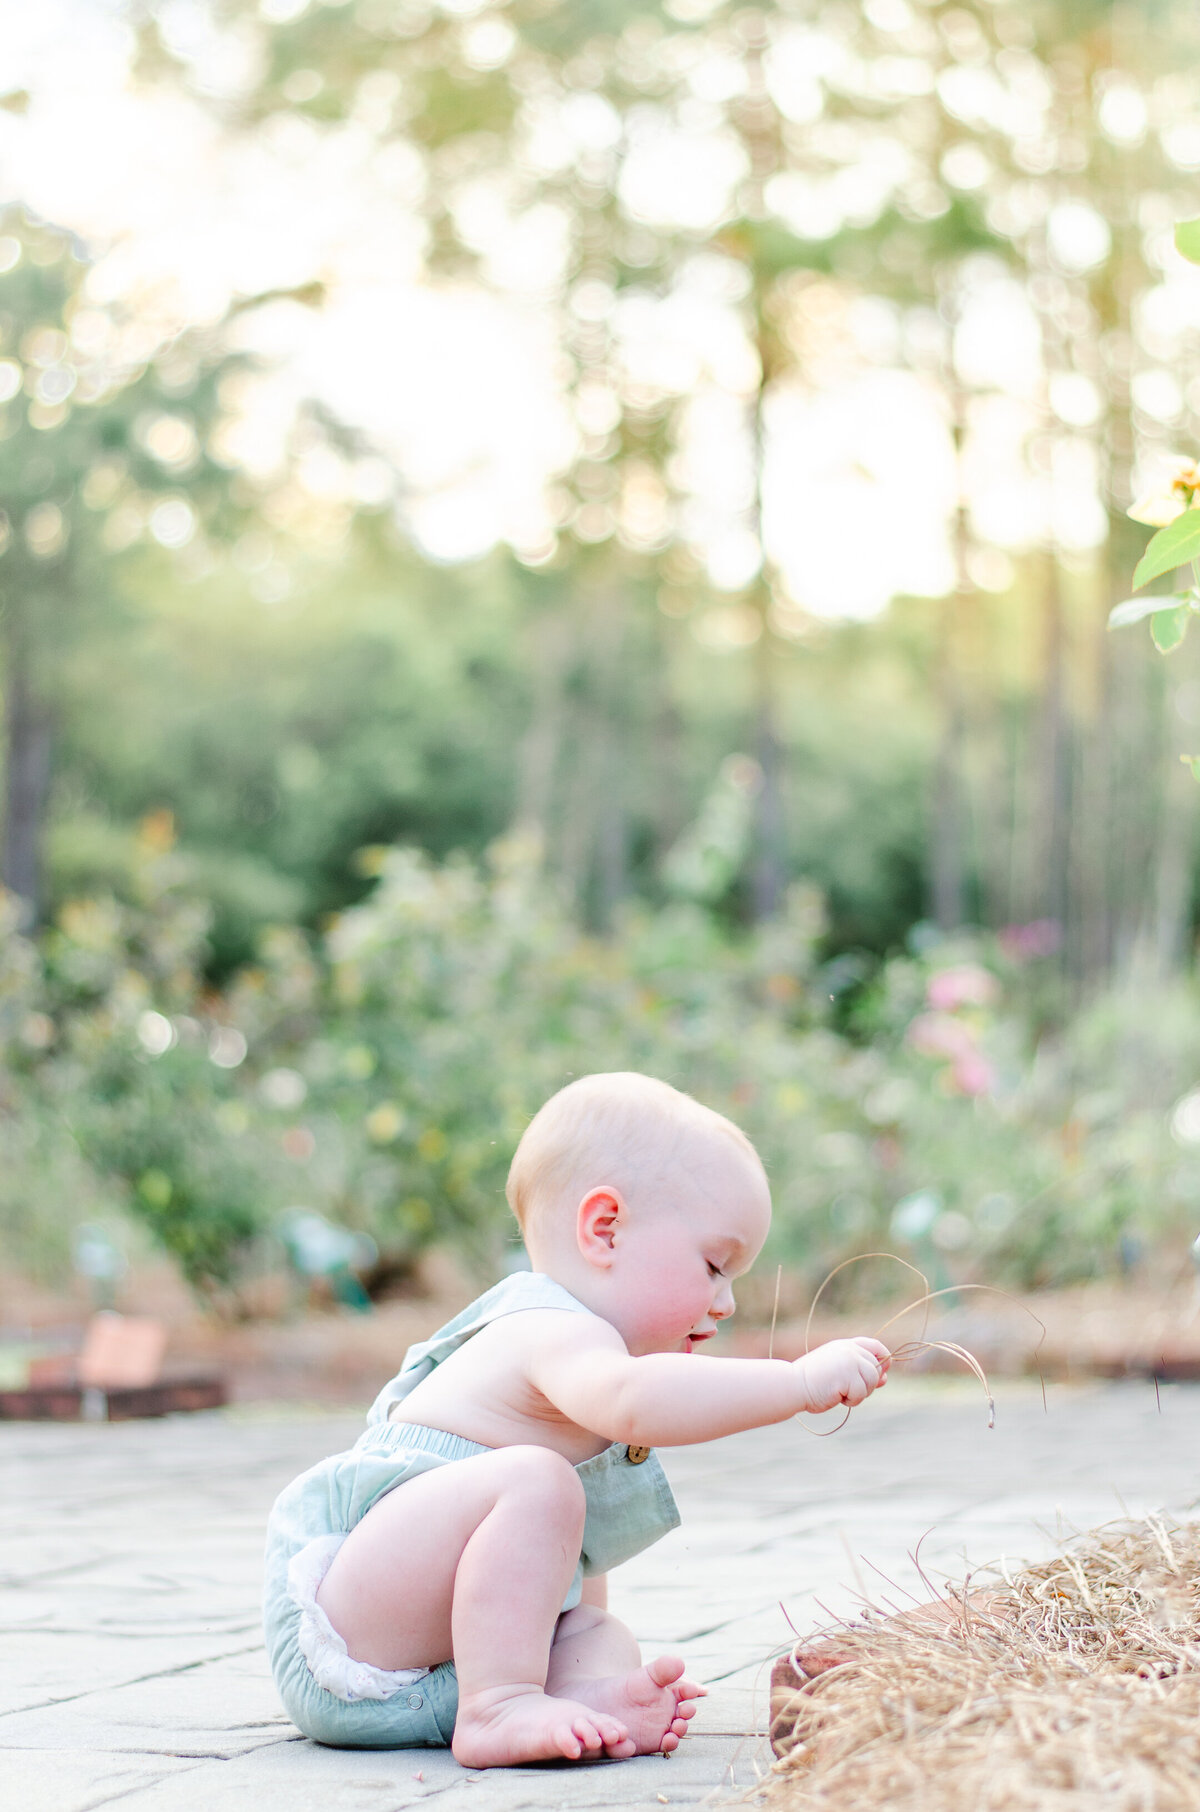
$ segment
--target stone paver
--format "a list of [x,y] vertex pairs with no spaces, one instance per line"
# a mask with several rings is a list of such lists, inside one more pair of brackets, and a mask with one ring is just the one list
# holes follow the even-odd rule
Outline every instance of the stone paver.
[[85,1812],[119,1803],[123,1812],[387,1812],[437,1799],[440,1812],[518,1812],[521,1808],[694,1807],[751,1784],[768,1760],[761,1737],[770,1657],[789,1644],[788,1618],[800,1628],[853,1610],[858,1592],[899,1605],[921,1588],[910,1555],[935,1577],[999,1559],[1040,1556],[1064,1533],[1162,1506],[1184,1511],[1200,1493],[1200,1388],[1131,1385],[1051,1390],[1046,1413],[1036,1387],[1001,1384],[994,1432],[973,1385],[897,1382],[830,1440],[791,1424],[665,1455],[685,1524],[615,1576],[611,1601],[648,1646],[678,1648],[713,1690],[678,1757],[468,1773],[444,1751],[354,1752],[323,1750],[300,1737],[277,1705],[260,1645],[257,1610],[263,1521],[274,1492],[297,1471],[354,1439],[360,1419],[344,1413],[252,1410],[115,1426],[0,1426],[0,1805],[26,1812]]

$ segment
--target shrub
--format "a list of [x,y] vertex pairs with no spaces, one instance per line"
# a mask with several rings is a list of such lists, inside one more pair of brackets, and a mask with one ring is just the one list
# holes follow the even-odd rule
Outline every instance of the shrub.
[[60,1269],[75,1222],[120,1211],[133,1216],[211,1302],[233,1302],[247,1260],[287,1210],[308,1209],[373,1240],[393,1271],[431,1241],[449,1242],[487,1271],[516,1237],[502,1196],[508,1158],[528,1118],[554,1089],[590,1069],[637,1068],[664,1077],[738,1119],[763,1152],[777,1203],[773,1251],[815,1281],[843,1257],[885,1245],[950,1278],[1030,1285],[1094,1274],[1134,1262],[1141,1248],[1190,1239],[1200,1176],[1200,1012],[1190,983],[1161,1003],[1114,994],[1050,1033],[1039,957],[1020,944],[929,941],[881,967],[841,1031],[818,952],[821,901],[800,886],[776,923],[734,937],[697,904],[630,908],[605,941],[586,935],[550,888],[529,849],[507,842],[479,866],[398,849],[380,854],[374,890],[315,943],[291,928],[272,932],[221,998],[202,985],[205,914],[179,893],[169,868],[148,864],[140,907],[76,901],[37,948],[5,923],[0,934],[0,1235],[12,1263]]

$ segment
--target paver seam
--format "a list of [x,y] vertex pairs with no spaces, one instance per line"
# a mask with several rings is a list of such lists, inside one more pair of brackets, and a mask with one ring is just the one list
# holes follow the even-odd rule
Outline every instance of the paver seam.
[[172,1778],[178,1778],[181,1773],[189,1773],[194,1770],[190,1769],[165,1771],[151,1778],[143,1779],[104,1797],[91,1800],[77,1808],[77,1812],[98,1812],[98,1808],[114,1804],[148,1788],[156,1788]]
[[131,1686],[172,1677],[239,1656],[261,1653],[261,1641],[251,1645],[170,1668],[156,1670],[124,1681],[110,1682],[76,1693],[52,1698],[32,1704],[0,1709],[0,1718],[20,1715],[30,1712],[52,1709],[59,1705],[73,1703],[98,1694],[123,1690]]
[[[27,1635],[102,1638],[116,1642],[155,1641],[169,1636],[197,1639],[207,1636],[240,1637],[261,1627],[261,1620],[255,1619],[222,1629],[214,1627],[214,1623],[192,1627],[177,1621],[168,1625],[146,1624],[139,1628],[124,1628],[98,1620],[95,1624],[80,1626],[32,1622],[0,1626],[0,1635]],[[204,1665],[208,1658],[202,1658],[190,1665]],[[211,1660],[224,1659],[215,1655]]]
[[[229,1752],[213,1751],[194,1751],[183,1748],[166,1750],[151,1748],[106,1746],[101,1753],[106,1756],[121,1756],[179,1760],[198,1763],[236,1761],[284,1743],[301,1740],[294,1736],[274,1739],[251,1745],[244,1749]],[[0,1753],[19,1755],[43,1747],[35,1744],[23,1745],[0,1742]],[[76,1753],[92,1753],[84,1748]]]
[[43,1582],[68,1578],[75,1573],[88,1571],[100,1561],[107,1565],[115,1561],[132,1560],[137,1557],[132,1554],[113,1555],[101,1552],[91,1556],[32,1573],[8,1572],[0,1573],[0,1587],[8,1589],[15,1587],[26,1587]]

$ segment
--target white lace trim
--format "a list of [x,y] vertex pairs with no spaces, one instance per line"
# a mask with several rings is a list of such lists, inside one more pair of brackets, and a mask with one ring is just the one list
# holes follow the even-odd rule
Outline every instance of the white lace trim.
[[325,1611],[316,1601],[316,1592],[347,1535],[340,1533],[314,1538],[291,1559],[288,1571],[288,1594],[302,1611],[298,1634],[298,1645],[317,1684],[342,1701],[385,1700],[429,1675],[428,1667],[389,1671],[352,1659],[343,1638],[334,1629]]

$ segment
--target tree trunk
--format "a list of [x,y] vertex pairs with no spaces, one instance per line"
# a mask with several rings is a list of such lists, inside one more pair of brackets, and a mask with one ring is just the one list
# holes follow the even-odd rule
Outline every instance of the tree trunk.
[[[1188,761],[1181,759],[1182,728],[1177,709],[1178,681],[1152,668],[1161,685],[1154,687],[1153,711],[1159,730],[1158,745],[1146,763],[1141,777],[1146,803],[1145,816],[1153,822],[1153,838],[1145,865],[1145,876],[1140,898],[1141,915],[1129,972],[1135,981],[1164,982],[1186,966],[1190,953],[1194,861],[1200,792]],[[1188,748],[1195,738],[1187,737]]]
[[670,683],[673,653],[667,625],[660,615],[656,628],[657,635],[653,676],[655,688],[651,724],[651,758],[654,780],[650,811],[653,832],[655,869],[660,871],[668,853],[674,845],[686,822],[682,776],[683,762],[681,713],[673,696]]
[[530,721],[518,748],[516,797],[513,830],[520,836],[532,839],[544,853],[547,846],[552,812],[561,763],[565,721],[564,672],[569,650],[569,634],[562,606],[556,611],[545,611],[533,627],[531,638],[531,661],[533,680]]
[[932,810],[931,863],[931,903],[934,920],[942,931],[954,931],[966,922],[965,833],[962,777],[964,757],[965,720],[954,646],[955,615],[963,600],[956,591],[944,603],[939,669],[940,739],[935,764]]
[[1044,610],[1044,674],[1036,737],[1035,820],[1032,837],[1036,867],[1030,899],[1032,917],[1052,920],[1065,930],[1068,894],[1068,788],[1067,745],[1064,700],[1064,653],[1065,633],[1061,573],[1056,556],[1051,551],[1045,557]]
[[50,781],[52,730],[50,711],[37,696],[32,681],[27,654],[18,639],[10,643],[5,705],[5,804],[3,845],[0,854],[0,882],[22,902],[22,924],[27,929],[37,923],[42,904],[40,880],[40,845]]
[[756,330],[760,377],[752,411],[753,479],[752,525],[760,553],[760,572],[751,600],[759,618],[759,636],[754,649],[752,742],[761,771],[761,784],[757,800],[751,894],[754,923],[761,923],[777,914],[783,897],[786,874],[785,832],[782,798],[782,749],[777,727],[774,660],[776,648],[771,628],[772,569],[765,541],[763,503],[766,444],[765,403],[774,368],[772,344],[760,314]]
[[1160,822],[1152,907],[1152,945],[1155,976],[1165,980],[1185,966],[1190,950],[1193,866],[1198,798],[1197,783],[1188,766],[1178,759],[1178,737],[1168,736],[1167,770]]
[[610,928],[614,911],[628,893],[628,781],[634,713],[628,680],[626,573],[611,560],[596,570],[563,608],[560,642],[548,652],[543,689],[522,757],[520,821],[533,830],[545,825],[549,863],[561,876],[589,930],[602,933]]
[[755,751],[762,777],[758,798],[752,891],[754,920],[758,924],[774,916],[780,907],[785,883],[784,829],[781,784],[782,751],[776,725],[771,639],[765,597],[760,637],[755,650]]
[[597,930],[610,931],[615,912],[629,892],[627,765],[630,758],[633,729],[630,693],[626,672],[627,609],[622,573],[616,571],[597,599],[594,638],[597,697],[597,716],[593,763],[591,810],[595,828],[592,873],[592,914]]
[[1082,994],[1105,976],[1110,966],[1113,933],[1110,912],[1109,852],[1109,819],[1113,809],[1110,741],[1116,733],[1114,700],[1115,682],[1110,668],[1112,640],[1103,629],[1102,617],[1107,609],[1109,587],[1106,583],[1099,599],[1101,613],[1090,612],[1087,653],[1092,667],[1087,715],[1081,728],[1075,793],[1070,834],[1072,843],[1069,933],[1065,949],[1066,969]]
[[965,787],[966,716],[959,652],[963,615],[975,592],[967,567],[969,536],[962,465],[966,427],[967,397],[954,365],[954,333],[960,306],[955,292],[945,284],[942,288],[941,309],[946,325],[944,378],[951,408],[956,498],[953,525],[954,588],[942,605],[937,670],[937,694],[941,723],[933,780],[931,855],[931,906],[936,925],[945,932],[963,927],[967,919],[967,807]]

